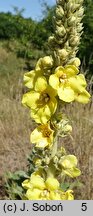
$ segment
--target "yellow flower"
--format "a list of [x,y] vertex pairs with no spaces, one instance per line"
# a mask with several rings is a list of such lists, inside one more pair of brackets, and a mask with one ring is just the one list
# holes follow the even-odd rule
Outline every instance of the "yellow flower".
[[73,191],[72,190],[68,190],[62,194],[61,197],[62,200],[74,200]]
[[38,69],[38,71],[34,70],[31,71],[24,74],[24,85],[29,88],[32,89],[33,89],[37,78],[43,74],[43,71],[39,71]]
[[42,77],[38,77],[36,82],[35,83],[35,89],[23,95],[22,103],[27,106],[31,109],[31,116],[37,123],[46,124],[47,122],[50,118],[55,112],[57,107],[57,101],[55,97],[56,96],[56,92],[52,87],[47,84],[47,81],[45,77],[41,76]]
[[40,125],[31,133],[30,140],[32,143],[36,143],[36,147],[41,148],[46,148],[44,147],[48,146],[50,147],[53,143],[53,135],[54,131],[50,128],[50,124],[48,123],[46,124]]
[[34,172],[31,176],[29,180],[25,180],[22,184],[22,185],[26,190],[27,188],[26,197],[29,200],[71,200],[73,198],[72,196],[72,192],[73,191],[69,190],[65,192],[64,192],[60,189],[60,185],[57,179],[53,177],[48,177],[46,180],[39,175],[38,172]]
[[72,168],[76,166],[77,166],[77,158],[73,155],[65,155],[67,156],[62,156],[60,160],[60,163],[64,168],[69,169],[67,168]]
[[[75,100],[76,100],[82,103],[86,103],[88,102],[90,97],[89,93],[85,90],[87,83],[86,85],[86,81],[84,75],[82,74],[77,75],[79,72],[78,68],[73,65],[69,65],[64,68],[61,66],[57,67],[54,74],[51,75],[49,79],[49,83],[53,88],[57,90],[57,93],[60,99],[66,102],[71,102]],[[79,98],[78,96],[79,93]]]
[[32,185],[29,179],[27,179],[23,181],[22,186],[23,187],[26,189],[30,188],[31,189],[32,189]]
[[75,100],[80,103],[84,103],[85,104],[89,102],[90,94],[85,90],[81,93],[76,93],[75,96]]
[[37,62],[35,69],[36,70],[31,70],[31,71],[24,74],[24,85],[29,88],[32,89],[34,88],[35,84],[36,81],[38,77],[42,76],[44,73],[44,72],[41,65],[43,64],[41,64],[42,62],[42,58],[40,58]]
[[77,158],[73,155],[65,155],[67,156],[62,156],[59,162],[59,164],[60,164],[62,168],[62,172],[63,172],[69,176],[73,178],[74,177],[76,177],[80,175],[81,173],[81,172],[77,167],[76,169],[77,163]]
[[32,188],[34,189],[28,189],[26,193],[26,196],[28,200],[39,200],[40,198],[39,199],[41,192],[41,190],[36,188]]
[[22,184],[22,186],[26,189],[34,189],[32,188],[44,189],[45,187],[44,179],[38,174],[35,172],[31,175],[31,178],[27,180],[24,180]]
[[58,191],[60,190],[56,191],[50,191],[50,197],[49,195],[50,199],[51,200],[62,200],[62,191]]
[[44,69],[48,69],[52,67],[53,65],[53,60],[51,56],[46,56],[42,58],[41,58],[38,60],[36,65],[35,70],[31,70],[31,71],[24,74],[24,85],[29,88],[32,89],[33,89],[36,81],[38,77],[43,76],[44,74]]
[[51,190],[49,191],[53,191],[58,189],[59,188],[59,184],[58,180],[52,177],[48,177],[46,181],[46,183],[45,183],[47,188]]

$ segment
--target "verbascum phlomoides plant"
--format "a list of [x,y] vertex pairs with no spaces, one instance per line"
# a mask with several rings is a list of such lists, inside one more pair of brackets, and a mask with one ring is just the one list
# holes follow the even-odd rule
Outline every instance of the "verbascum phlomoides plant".
[[25,190],[25,199],[32,200],[74,200],[74,191],[69,188],[69,190],[61,186],[66,182],[67,178],[72,179],[77,177],[82,173],[77,167],[77,160],[76,156],[66,153],[66,149],[59,147],[58,142],[58,137],[62,137],[70,135],[72,128],[69,122],[64,113],[60,113],[59,106],[71,103],[75,101],[79,102],[84,104],[89,102],[90,96],[86,89],[87,85],[84,75],[79,71],[80,59],[75,56],[78,50],[78,45],[79,45],[83,27],[81,22],[83,15],[84,10],[82,4],[84,0],[57,0],[56,4],[55,17],[53,17],[54,27],[54,34],[49,37],[48,41],[51,53],[51,55],[40,58],[36,64],[35,69],[29,72],[24,75],[24,83],[28,90],[23,96],[22,100],[22,104],[29,108],[31,117],[37,124],[36,128],[32,131],[30,136],[30,140],[33,145],[32,156],[32,163],[34,164],[34,168],[33,173],[30,174],[29,177],[22,182],[22,186]]

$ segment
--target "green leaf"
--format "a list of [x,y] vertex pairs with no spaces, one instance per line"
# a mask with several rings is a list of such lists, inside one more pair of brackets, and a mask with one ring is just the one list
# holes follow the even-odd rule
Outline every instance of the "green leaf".
[[63,191],[65,191],[70,187],[70,183],[68,182],[66,183],[61,183],[61,185],[60,186]]

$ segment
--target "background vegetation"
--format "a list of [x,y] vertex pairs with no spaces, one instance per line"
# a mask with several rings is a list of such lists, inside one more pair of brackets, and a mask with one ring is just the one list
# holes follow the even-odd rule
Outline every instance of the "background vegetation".
[[[23,74],[33,68],[38,58],[50,52],[49,51],[47,40],[49,36],[53,31],[52,18],[54,13],[55,7],[51,8],[45,4],[43,11],[43,19],[39,21],[35,21],[30,18],[24,18],[22,14],[24,9],[20,10],[18,8],[14,7],[15,14],[14,15],[9,12],[7,13],[0,13],[0,103],[0,170],[0,199],[7,199],[7,195],[4,189],[4,180],[5,182],[4,173],[7,171],[25,170],[27,166],[27,161],[26,157],[31,151],[31,145],[29,141],[29,136],[31,131],[33,127],[33,123],[29,117],[29,112],[21,105],[21,101],[22,95],[25,90],[23,84]],[[73,153],[78,157],[79,163],[80,168],[82,172],[82,175],[79,180],[83,183],[83,187],[79,189],[76,193],[76,199],[93,199],[93,131],[93,102],[92,98],[90,104],[86,105],[75,104],[66,108],[68,117],[71,120],[73,128],[72,138],[65,139],[63,140],[59,140],[60,144],[64,145],[69,151]],[[92,95],[93,87],[93,0],[84,0],[85,14],[83,19],[84,27],[84,31],[79,49],[78,55],[82,61],[81,70],[84,74],[85,72],[88,82],[88,88]]]

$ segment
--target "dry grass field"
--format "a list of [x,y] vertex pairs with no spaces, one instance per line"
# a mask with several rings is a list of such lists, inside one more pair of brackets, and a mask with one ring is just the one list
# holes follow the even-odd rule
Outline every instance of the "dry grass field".
[[[25,71],[23,70],[24,66],[23,60],[17,59],[15,55],[6,52],[4,49],[0,48],[0,199],[7,199],[4,188],[4,175],[8,170],[13,172],[20,169],[25,170],[27,165],[27,159],[26,161],[27,156],[31,151],[31,145],[29,141],[29,137],[32,127],[33,129],[33,124],[29,116],[29,111],[21,105],[21,100],[23,92],[23,83],[22,79]],[[60,144],[66,147],[69,152],[73,153],[77,156],[79,163],[79,167],[81,170],[82,174],[78,179],[83,183],[83,187],[78,189],[76,193],[76,199],[93,199],[93,104],[91,99],[90,104],[86,105],[76,104],[68,105],[65,109],[68,117],[71,121],[73,127],[72,138],[65,138],[62,140],[60,140]]]

